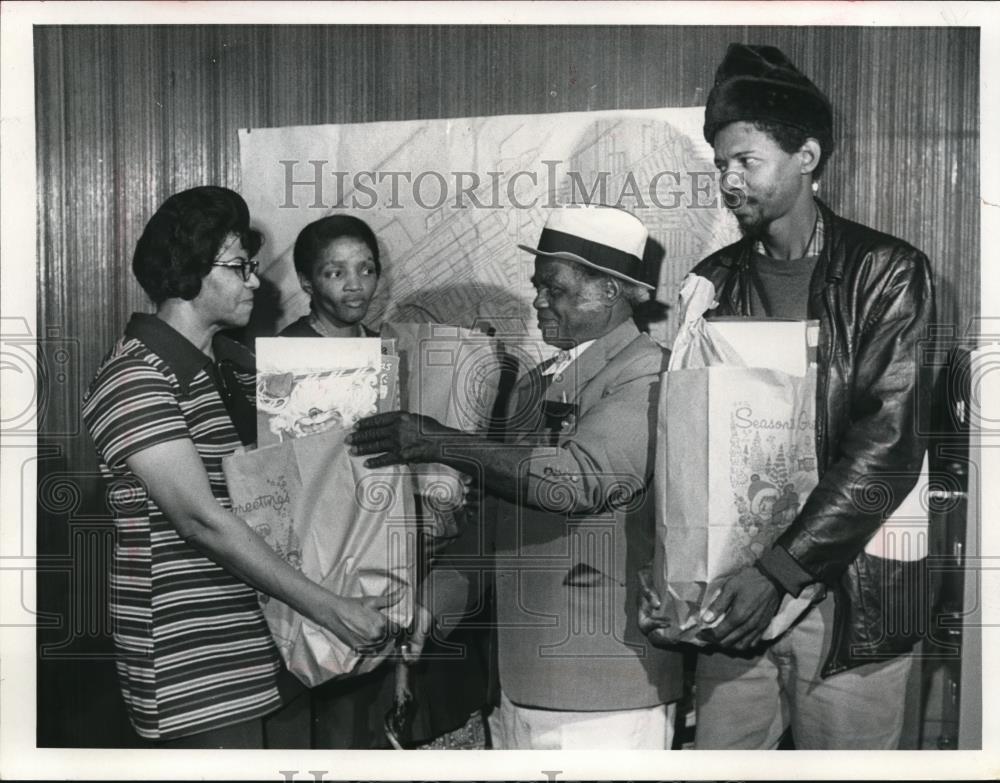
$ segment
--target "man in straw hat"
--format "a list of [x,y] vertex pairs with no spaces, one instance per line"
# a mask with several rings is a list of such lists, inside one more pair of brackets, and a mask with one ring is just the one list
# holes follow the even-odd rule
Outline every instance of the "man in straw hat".
[[[928,596],[923,585],[925,559],[901,560],[883,523],[916,486],[926,449],[922,423],[929,386],[920,377],[918,346],[933,318],[933,293],[927,257],[904,241],[841,218],[814,196],[818,179],[833,149],[832,108],[826,96],[775,47],[731,44],[719,69],[705,110],[704,135],[714,149],[726,204],[738,221],[744,238],[708,257],[692,271],[716,285],[717,315],[819,319],[816,437],[820,481],[773,547],[727,582],[704,620],[724,619],[702,637],[714,646],[697,660],[697,749],[774,748],[789,724],[796,748],[890,749],[899,746],[912,650]],[[762,643],[762,635],[786,594],[798,596],[808,584],[826,588],[800,621],[772,644]],[[659,599],[649,591],[641,608],[642,626],[657,638],[655,610]],[[923,555],[915,539],[911,559]]]
[[367,464],[444,463],[480,478],[488,496],[487,515],[496,526],[495,560],[500,704],[489,719],[494,747],[508,749],[669,749],[672,740],[673,704],[682,688],[680,655],[651,647],[636,625],[637,571],[653,548],[652,501],[645,491],[652,474],[655,403],[664,352],[632,321],[633,305],[647,299],[652,288],[640,275],[647,231],[636,217],[612,207],[573,205],[552,211],[536,247],[519,246],[535,255],[534,306],[544,341],[562,351],[519,379],[511,393],[502,442],[450,429],[431,419],[407,413],[387,413],[361,421],[350,439],[356,454],[380,454]]

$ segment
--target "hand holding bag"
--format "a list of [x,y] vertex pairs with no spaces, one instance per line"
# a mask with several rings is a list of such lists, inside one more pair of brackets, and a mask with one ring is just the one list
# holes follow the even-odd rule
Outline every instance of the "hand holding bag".
[[[700,617],[729,576],[754,563],[789,525],[818,481],[814,436],[816,379],[815,352],[818,323],[801,321],[734,319],[707,320],[702,316],[712,305],[715,287],[707,280],[689,275],[681,293],[684,316],[667,371],[663,374],[659,403],[654,487],[657,520],[653,578],[670,625],[665,631],[673,640],[700,644],[695,635],[706,626]],[[764,638],[778,636],[807,608],[822,588],[812,584],[796,600],[787,595]]]
[[[350,456],[344,441],[345,431],[337,429],[226,457],[222,463],[235,514],[245,520],[281,557],[307,577],[339,595],[356,597],[389,595],[402,589],[401,599],[383,611],[399,627],[408,626],[412,619],[415,551],[415,532],[412,477],[401,467],[374,470],[364,467],[364,459]],[[287,668],[308,686],[314,686],[331,679],[372,671],[392,649],[392,638],[375,654],[360,655],[331,632],[304,618],[281,601],[261,595],[263,613]]]

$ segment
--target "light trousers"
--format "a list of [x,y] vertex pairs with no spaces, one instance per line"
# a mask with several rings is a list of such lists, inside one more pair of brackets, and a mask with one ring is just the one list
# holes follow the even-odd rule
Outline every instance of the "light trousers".
[[501,703],[490,715],[488,720],[494,749],[520,750],[531,749],[560,750],[620,749],[625,750],[656,749],[671,749],[675,712],[674,704],[627,710],[585,712],[538,709],[514,704],[501,691]]
[[829,595],[818,605],[809,610],[802,620],[755,658],[742,658],[718,652],[699,655],[696,672],[696,749],[775,749],[785,729],[790,726],[796,749],[897,749],[901,736],[908,679],[912,666],[912,654],[863,665],[821,680],[820,673],[829,644],[833,622],[833,595]]

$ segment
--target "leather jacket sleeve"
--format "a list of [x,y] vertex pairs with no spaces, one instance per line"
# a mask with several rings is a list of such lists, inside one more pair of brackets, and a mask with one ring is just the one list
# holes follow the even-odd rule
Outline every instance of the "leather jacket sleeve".
[[925,433],[918,418],[929,409],[924,398],[930,391],[929,379],[922,377],[921,346],[933,317],[934,308],[930,269],[926,256],[903,242],[869,251],[844,282],[845,288],[836,307],[825,398],[821,398],[817,415],[826,415],[825,443],[817,443],[821,465],[821,479],[794,522],[777,541],[808,573],[829,584],[833,584],[916,484],[926,446]]

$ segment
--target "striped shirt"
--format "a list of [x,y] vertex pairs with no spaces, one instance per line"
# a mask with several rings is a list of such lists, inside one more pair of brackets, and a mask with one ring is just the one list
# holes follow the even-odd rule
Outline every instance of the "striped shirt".
[[185,542],[126,464],[128,458],[156,444],[190,438],[201,457],[214,497],[224,508],[231,508],[220,461],[241,446],[238,430],[247,440],[247,411],[251,412],[255,381],[251,355],[234,342],[217,337],[214,347],[218,365],[159,318],[135,313],[119,341],[103,361],[83,401],[83,418],[96,446],[117,526],[110,600],[121,690],[134,728],[141,737],[156,740],[172,739],[259,717],[281,706],[275,679],[281,665],[253,589]]

